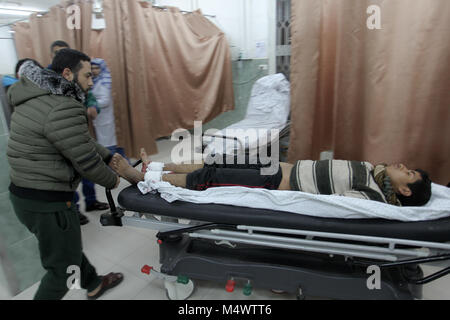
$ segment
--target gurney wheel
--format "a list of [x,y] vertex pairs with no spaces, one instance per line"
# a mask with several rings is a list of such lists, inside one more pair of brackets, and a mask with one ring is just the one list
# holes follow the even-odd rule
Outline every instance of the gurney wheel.
[[186,284],[182,284],[177,282],[165,281],[166,295],[169,300],[180,301],[189,299],[192,295],[195,289],[195,285],[193,281],[189,280],[190,281]]

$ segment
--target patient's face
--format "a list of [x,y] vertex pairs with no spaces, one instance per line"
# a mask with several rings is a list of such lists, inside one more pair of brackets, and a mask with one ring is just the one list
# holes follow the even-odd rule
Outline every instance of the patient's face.
[[387,175],[391,178],[391,182],[395,192],[397,193],[401,193],[406,196],[410,196],[408,194],[404,194],[404,192],[406,188],[409,190],[408,184],[412,184],[422,179],[421,174],[417,171],[408,169],[405,165],[401,164],[395,164],[387,167],[386,170]]

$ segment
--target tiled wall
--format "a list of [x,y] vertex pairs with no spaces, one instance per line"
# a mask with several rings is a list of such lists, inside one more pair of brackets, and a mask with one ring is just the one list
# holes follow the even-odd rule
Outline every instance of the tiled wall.
[[[9,167],[6,155],[6,151],[9,134],[5,120],[2,106],[0,106],[0,243],[0,250],[2,250],[1,260],[2,264],[0,279],[0,286],[4,288],[10,287],[11,295],[15,295],[31,286],[40,280],[45,273],[43,268],[41,267],[37,241],[35,237],[19,222],[10,203],[8,187],[10,182],[9,175]],[[10,282],[5,284],[7,278]]]
[[232,124],[243,120],[246,114],[248,103],[250,99],[252,87],[257,80],[267,75],[268,71],[259,69],[259,65],[268,65],[268,60],[264,59],[257,59],[253,60],[234,61],[232,65],[235,100],[235,110],[222,114],[210,122],[202,126],[204,131],[212,128],[221,130]]

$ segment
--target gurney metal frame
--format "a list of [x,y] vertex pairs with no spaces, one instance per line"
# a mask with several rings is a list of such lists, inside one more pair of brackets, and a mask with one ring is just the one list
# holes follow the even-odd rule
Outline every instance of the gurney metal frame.
[[[446,267],[430,276],[424,277],[420,264],[436,263],[440,265],[450,262],[450,243],[446,243],[361,235],[266,227],[197,222],[193,225],[179,222],[176,217],[160,218],[158,214],[142,213],[125,214],[125,209],[116,207],[109,190],[107,192],[112,212],[102,216],[102,225],[107,226],[126,226],[150,229],[160,231],[157,235],[160,251],[161,274],[171,277],[177,276],[225,283],[230,280],[250,284],[254,287],[280,290],[291,293],[296,293],[299,299],[306,296],[342,299],[421,299],[423,285],[441,278],[450,273],[450,267]],[[379,289],[371,289],[368,282],[371,275],[368,271],[370,267],[379,267],[381,285]],[[175,297],[180,298],[179,294],[168,293],[169,298]],[[188,298],[192,291],[184,297]]]

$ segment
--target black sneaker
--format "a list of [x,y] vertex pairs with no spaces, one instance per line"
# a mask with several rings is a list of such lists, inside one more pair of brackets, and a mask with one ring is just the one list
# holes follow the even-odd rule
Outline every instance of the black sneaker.
[[97,201],[90,205],[85,208],[86,212],[98,211],[102,211],[107,210],[110,208],[108,204],[106,203],[102,203]]

